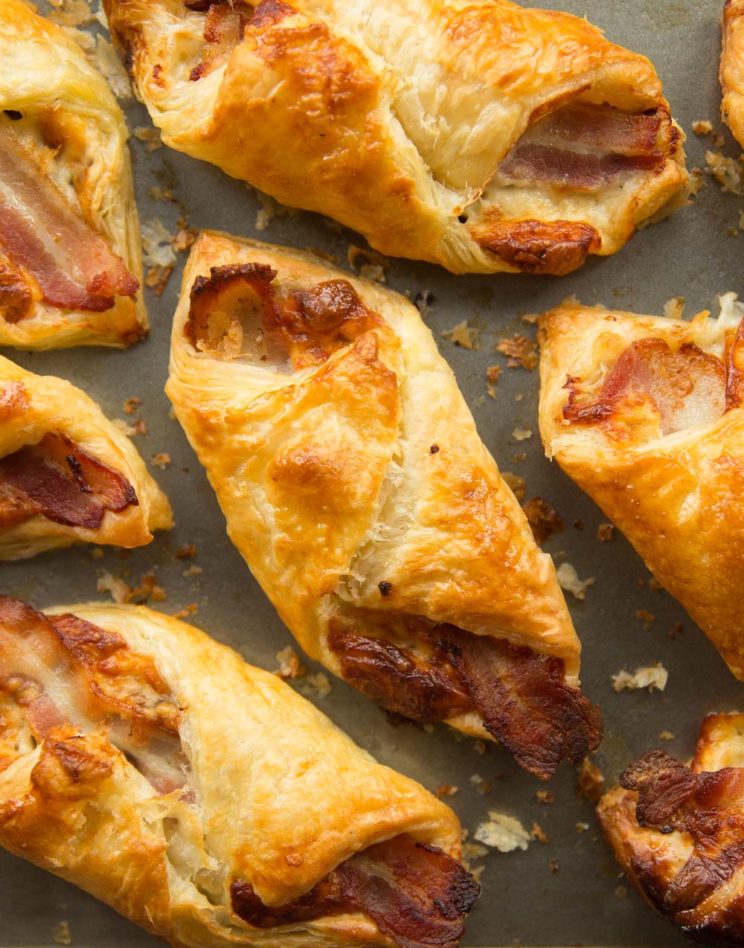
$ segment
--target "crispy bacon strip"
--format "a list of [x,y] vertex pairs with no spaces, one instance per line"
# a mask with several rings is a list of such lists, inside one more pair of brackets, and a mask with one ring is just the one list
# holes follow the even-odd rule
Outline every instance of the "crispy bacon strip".
[[135,297],[139,287],[138,282],[102,236],[94,230],[68,202],[59,189],[34,161],[5,123],[0,122],[0,244],[13,263],[24,268],[36,278],[46,302],[61,308],[103,312],[113,306],[116,296]]
[[578,191],[595,192],[620,179],[636,172],[652,171],[664,164],[664,154],[659,145],[662,122],[660,114],[629,114],[613,108],[582,103],[571,103],[542,118],[529,128],[499,166],[498,175],[504,183],[541,184]]
[[576,378],[568,378],[569,399],[563,411],[565,419],[577,424],[592,424],[613,418],[623,401],[651,400],[660,416],[661,431],[664,435],[700,424],[710,423],[723,415],[726,409],[726,372],[720,360],[688,342],[674,352],[665,340],[657,338],[637,340],[623,352],[605,379],[598,397],[594,400],[580,400]]
[[[162,794],[185,786],[188,763],[179,741],[179,705],[150,657],[132,651],[122,637],[69,614],[48,617],[16,599],[0,595],[0,770],[17,756],[18,737],[28,730],[37,741],[45,739],[57,728],[68,725],[88,732],[106,721],[109,738]],[[6,738],[4,728],[13,727],[17,742]]]
[[370,329],[382,325],[381,319],[365,307],[351,284],[345,280],[326,281],[306,291],[298,291],[286,296],[277,293],[272,285],[277,272],[268,265],[250,263],[210,268],[210,277],[197,277],[192,286],[190,297],[191,303],[184,333],[195,348],[235,358],[250,350],[262,360],[290,364],[295,369],[322,364],[332,353],[345,346]]
[[716,772],[695,773],[665,752],[655,750],[630,766],[620,777],[621,787],[637,792],[636,813],[639,825],[667,834],[677,831],[688,834],[693,840],[693,851],[684,866],[658,898],[662,911],[672,915],[693,909],[700,904],[744,866],[744,768],[725,768]]
[[265,907],[248,882],[234,881],[231,888],[233,911],[250,924],[261,929],[294,922],[310,921],[325,916],[361,911],[375,922],[381,933],[391,938],[402,948],[424,948],[431,945],[440,948],[456,948],[463,933],[463,921],[479,895],[479,886],[461,864],[437,848],[417,843],[409,836],[401,835],[386,842],[374,845],[345,861],[308,893],[295,901],[275,908]]
[[551,776],[565,756],[575,764],[598,746],[602,733],[599,712],[580,691],[565,684],[563,662],[491,637],[474,635],[453,626],[438,626],[429,632],[435,646],[431,654],[421,654],[421,633],[418,629],[417,653],[383,638],[360,635],[337,618],[333,618],[329,627],[328,646],[339,658],[343,678],[389,710],[423,722],[441,721],[467,711],[478,711],[487,730],[509,750],[520,765],[543,780]]
[[186,7],[193,11],[205,13],[204,30],[204,45],[201,60],[191,72],[190,81],[197,81],[228,60],[232,52],[242,39],[246,23],[251,19],[252,11],[250,6],[240,0],[186,0]]
[[87,455],[63,434],[48,434],[38,444],[25,447],[0,459],[0,529],[6,529],[40,514],[57,523],[69,526],[96,529],[100,527],[106,512],[120,513],[129,507],[138,505],[138,500],[131,484],[117,472]]

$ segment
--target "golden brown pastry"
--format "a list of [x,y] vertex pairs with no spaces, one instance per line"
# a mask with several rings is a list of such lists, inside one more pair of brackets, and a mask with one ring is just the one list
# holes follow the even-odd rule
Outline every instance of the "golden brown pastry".
[[651,905],[700,942],[720,946],[744,946],[744,714],[713,714],[704,720],[695,755],[689,767],[659,749],[644,756],[621,775],[620,786],[604,796],[598,807],[599,818],[623,870]]
[[611,254],[682,191],[687,182],[680,131],[672,121],[658,76],[647,59],[613,44],[582,19],[561,13],[524,9],[506,0],[382,0],[372,4],[351,0],[103,0],[112,31],[129,66],[139,95],[169,146],[215,164],[291,206],[320,211],[363,233],[383,253],[437,262],[455,272],[521,271],[564,275],[580,266],[589,254]]
[[22,559],[43,551],[82,541],[130,548],[145,545],[153,539],[151,532],[173,526],[169,502],[152,477],[132,443],[84,392],[60,378],[35,375],[0,356],[0,560]]
[[720,72],[720,78],[723,92],[722,115],[738,142],[744,147],[744,2],[740,0],[727,0],[724,8],[722,29],[723,37],[723,48]]
[[168,391],[178,417],[207,472],[226,517],[229,535],[305,652],[388,709],[420,721],[445,721],[468,734],[500,740],[523,766],[542,777],[550,776],[564,756],[577,762],[600,741],[598,713],[577,688],[580,647],[549,556],[537,548],[525,516],[482,443],[455,380],[415,307],[406,298],[369,282],[355,279],[308,254],[205,232],[192,248],[174,323]]
[[0,845],[79,886],[178,948],[225,948],[237,945],[295,946],[372,945],[455,948],[463,931],[463,919],[478,896],[478,885],[459,863],[461,830],[453,812],[417,783],[377,763],[277,676],[245,664],[239,655],[190,626],[143,607],[90,604],[38,612],[18,600],[0,596]]
[[2,0],[0,7],[0,283],[0,345],[42,348],[88,345],[125,346],[142,337],[147,329],[147,317],[141,291],[142,267],[139,227],[123,116],[103,77],[88,63],[81,49],[58,27],[36,14],[26,0]]
[[691,322],[564,305],[540,318],[541,360],[540,428],[546,452],[587,492],[633,544],[657,579],[678,599],[719,650],[734,674],[744,680],[744,639],[738,602],[744,590],[744,333],[744,309],[729,295],[717,320],[702,312]]

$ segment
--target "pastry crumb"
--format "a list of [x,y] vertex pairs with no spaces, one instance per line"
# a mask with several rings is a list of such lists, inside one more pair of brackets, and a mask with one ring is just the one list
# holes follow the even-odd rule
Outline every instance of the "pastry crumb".
[[158,452],[152,456],[152,464],[160,469],[164,469],[169,466],[172,462],[170,455],[165,452]]
[[548,844],[550,841],[550,836],[539,823],[535,821],[532,825],[531,834],[533,838],[542,844]]
[[435,795],[440,798],[451,797],[455,795],[459,792],[459,787],[455,785],[445,783],[436,788]]
[[133,134],[136,139],[144,144],[146,152],[152,152],[163,147],[160,130],[151,126],[139,126],[134,128]]
[[480,774],[474,773],[469,778],[471,784],[477,792],[484,795],[490,793],[494,787],[491,782],[483,778]]
[[506,356],[508,367],[520,367],[528,371],[532,371],[536,368],[538,360],[536,340],[520,334],[516,334],[512,337],[501,339],[496,346],[496,350]]
[[502,472],[502,477],[514,494],[516,498],[520,501],[524,499],[526,491],[526,483],[524,478],[510,471]]
[[532,429],[527,429],[518,427],[513,430],[511,434],[513,439],[519,442],[531,439],[533,435]]
[[276,653],[276,659],[279,664],[279,668],[274,672],[277,676],[285,680],[302,678],[306,675],[307,671],[306,667],[302,664],[299,657],[291,646],[288,646]]
[[175,553],[176,557],[180,559],[191,559],[195,557],[197,553],[197,546],[193,543],[184,543],[179,546]]
[[518,819],[493,811],[488,812],[489,819],[479,824],[474,833],[474,839],[488,847],[506,853],[518,850],[526,851],[532,839],[531,835]]
[[549,790],[537,790],[535,793],[536,798],[540,803],[545,804],[552,804],[555,800],[555,796],[553,792]]
[[191,565],[181,573],[184,578],[192,578],[198,575],[200,575],[205,571],[200,567],[194,564]]
[[602,788],[605,782],[605,778],[602,772],[597,765],[588,758],[585,758],[579,767],[577,773],[577,787],[584,798],[590,802],[594,803],[598,802],[603,793]]
[[563,590],[569,592],[578,600],[583,601],[586,597],[586,590],[595,583],[595,577],[589,577],[584,580],[580,580],[574,566],[568,562],[564,562],[558,568],[556,573],[559,584]]
[[55,944],[67,946],[72,945],[72,937],[69,922],[64,920],[57,923],[54,927],[52,937]]
[[390,264],[389,260],[374,250],[364,248],[352,243],[347,250],[347,260],[352,269],[362,277],[380,283],[386,283],[386,274]]
[[643,609],[637,609],[634,614],[636,619],[637,619],[643,623],[646,630],[649,630],[651,626],[656,620],[656,616],[652,613]]
[[441,332],[441,336],[450,341],[457,346],[470,350],[477,349],[477,330],[470,326],[467,320],[464,320],[449,329]]
[[549,870],[553,874],[558,874],[560,871],[560,865],[557,859],[554,858],[549,860],[548,865]]
[[542,544],[559,532],[564,529],[565,523],[552,506],[540,497],[534,497],[522,506],[526,515],[534,537],[538,544]]
[[657,690],[664,691],[668,681],[668,672],[660,662],[655,665],[636,668],[633,673],[623,670],[612,676],[612,687],[617,692],[647,689],[651,691]]
[[255,226],[258,231],[263,231],[267,229],[273,219],[289,216],[298,216],[300,212],[296,209],[290,208],[280,203],[270,196],[254,188],[255,193],[261,207],[256,214]]
[[416,306],[424,320],[428,317],[435,301],[435,296],[431,291],[427,290],[421,292],[417,292],[413,298],[413,304]]
[[703,137],[712,133],[713,129],[713,123],[709,120],[697,120],[692,123],[692,129],[695,135]]
[[191,603],[183,608],[173,613],[173,618],[181,620],[187,619],[199,612],[199,605],[196,603]]
[[332,689],[331,681],[325,673],[320,672],[316,673],[310,673],[305,676],[303,680],[302,690],[304,694],[314,696],[322,699],[328,696]]
[[98,592],[108,592],[117,604],[124,604],[129,602],[132,590],[130,586],[122,579],[114,576],[108,571],[101,574],[97,581],[97,588]]
[[590,824],[585,822],[575,822],[575,828],[577,833],[582,834],[590,830]]
[[706,156],[706,163],[711,174],[720,185],[723,190],[739,196],[744,195],[744,167],[741,162],[715,151],[707,151]]
[[664,730],[659,733],[659,739],[665,741],[671,741],[675,739],[674,733],[668,730]]
[[613,538],[615,529],[613,524],[609,523],[601,523],[597,528],[596,537],[599,542],[604,543],[610,542]]
[[123,404],[123,411],[128,415],[133,415],[143,403],[141,398],[132,395],[131,397],[127,398]]

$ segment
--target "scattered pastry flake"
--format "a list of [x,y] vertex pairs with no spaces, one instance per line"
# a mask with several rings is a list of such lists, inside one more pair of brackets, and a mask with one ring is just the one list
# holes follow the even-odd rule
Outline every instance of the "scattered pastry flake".
[[474,839],[484,845],[504,853],[512,852],[518,849],[523,851],[527,850],[532,837],[519,820],[513,817],[493,811],[488,811],[489,820],[481,823],[475,830]]
[[297,216],[300,212],[295,209],[287,207],[281,204],[272,197],[254,188],[257,199],[261,205],[256,215],[255,226],[258,231],[262,231],[266,230],[274,218],[289,216]]
[[183,620],[187,619],[199,612],[199,605],[196,603],[190,603],[188,605],[174,613],[173,612],[173,617],[177,619]]
[[682,622],[677,622],[668,630],[667,634],[670,639],[674,640],[684,633],[684,626]]
[[489,748],[485,741],[479,739],[474,741],[472,746],[476,753],[480,756],[484,756],[488,752]]
[[347,251],[347,259],[350,266],[363,278],[382,283],[386,283],[386,274],[391,262],[382,255],[373,250],[360,247],[354,244],[350,244]]
[[182,572],[182,576],[186,578],[190,578],[194,577],[203,573],[203,568],[193,564]]
[[328,696],[332,689],[331,683],[327,675],[321,672],[316,673],[310,673],[305,676],[303,680],[302,690],[304,694],[314,696],[322,699]]
[[598,541],[603,543],[610,542],[613,538],[615,529],[613,524],[609,523],[602,523],[598,525],[596,536]]
[[95,546],[90,549],[89,555],[94,559],[102,559],[104,556],[104,551],[102,547],[98,546]]
[[564,528],[564,522],[551,505],[541,498],[536,497],[524,504],[523,509],[526,515],[536,542],[542,544]]
[[540,824],[536,822],[533,822],[531,832],[532,838],[543,844],[548,844],[550,841],[550,835],[544,830]]
[[486,794],[491,792],[493,788],[492,782],[484,779],[480,774],[475,773],[470,776],[470,783],[479,794]]
[[132,397],[127,398],[123,404],[123,411],[128,415],[133,415],[142,404],[142,399],[133,395]]
[[170,455],[165,452],[158,452],[152,456],[152,461],[153,465],[161,469],[164,469],[172,463]]
[[87,25],[94,20],[94,16],[86,0],[49,0],[50,6],[54,8],[48,15],[49,19],[58,25],[76,27]]
[[519,463],[524,462],[527,458],[527,452],[518,452],[514,454],[512,459],[515,463]]
[[196,230],[186,225],[185,219],[178,222],[179,229],[173,239],[172,245],[175,251],[179,252],[183,252],[191,248],[199,234]]
[[146,422],[141,419],[137,421],[132,425],[122,419],[115,418],[111,421],[119,431],[128,437],[133,437],[137,435],[143,435],[148,433],[148,428]]
[[152,200],[171,203],[177,203],[177,199],[172,189],[155,185],[149,189],[149,195]]
[[741,162],[715,151],[707,151],[706,156],[706,163],[712,175],[721,186],[724,191],[740,196],[744,195],[744,167]]
[[413,298],[413,303],[418,309],[423,319],[425,319],[429,316],[431,309],[434,304],[435,300],[434,294],[428,290],[421,292],[417,292]]
[[635,612],[635,618],[642,622],[647,630],[649,630],[652,624],[656,619],[656,616],[652,613],[643,609],[637,609]]
[[518,501],[524,500],[526,489],[526,483],[524,478],[510,471],[502,472],[502,477],[514,494]]
[[497,383],[502,371],[501,366],[497,365],[489,365],[486,370],[486,388],[488,396],[493,399],[496,399],[497,395],[496,383]]
[[549,860],[548,865],[549,870],[553,874],[558,874],[560,871],[560,865],[557,859],[554,858]]
[[163,147],[160,130],[151,126],[136,126],[133,131],[134,137],[145,144],[145,151],[152,152]]
[[701,168],[695,166],[691,171],[687,190],[690,197],[694,197],[706,184],[704,172]]
[[459,792],[459,787],[455,785],[445,783],[436,788],[435,795],[440,798],[451,797],[455,795]]
[[177,550],[175,554],[178,559],[191,559],[195,557],[197,553],[197,548],[195,544],[191,543],[182,544]]
[[710,135],[713,130],[712,122],[708,120],[697,120],[692,123],[692,129],[695,135],[703,137],[702,136]]
[[577,773],[577,786],[582,795],[590,802],[597,803],[602,795],[605,778],[598,766],[592,762],[589,758],[585,758],[579,767]]
[[575,828],[577,833],[582,834],[590,830],[590,824],[586,822],[575,822]]
[[55,944],[67,946],[72,945],[72,937],[69,922],[64,920],[57,923],[54,927],[52,937]]
[[98,592],[108,592],[117,604],[124,604],[129,602],[132,590],[126,582],[120,578],[114,576],[108,572],[104,572],[99,577],[97,583],[97,588]]
[[160,602],[167,600],[167,594],[164,588],[157,583],[157,578],[155,574],[151,572],[142,575],[139,586],[132,590],[132,601],[145,601]]
[[96,39],[94,59],[95,64],[108,82],[109,86],[116,97],[121,100],[133,99],[133,93],[129,76],[120,59],[110,42],[100,35]]
[[[466,869],[475,875],[473,864],[475,860],[483,859],[488,853],[488,848],[477,843],[464,842],[462,848],[462,860]],[[483,867],[479,867],[479,871],[483,872]]]
[[512,432],[512,438],[519,442],[531,439],[533,434],[532,429],[526,429],[517,427]]
[[555,800],[555,796],[553,791],[547,790],[538,790],[535,794],[536,798],[540,803],[545,804],[552,804]]
[[563,590],[569,592],[577,599],[583,601],[586,597],[586,589],[595,584],[595,577],[589,577],[584,580],[580,580],[574,566],[568,562],[564,562],[557,568],[557,577],[559,584]]
[[166,267],[176,265],[176,255],[173,245],[175,235],[169,232],[163,223],[158,217],[142,222],[141,229],[142,240],[144,255],[143,260],[145,265],[149,267]]
[[513,337],[501,339],[496,346],[497,351],[508,357],[507,366],[512,367],[521,367],[530,372],[536,368],[538,361],[536,341],[532,338],[516,333]]
[[618,885],[613,891],[614,895],[619,898],[625,898],[627,895],[627,888],[622,885]]
[[478,349],[477,340],[478,331],[470,326],[467,320],[464,320],[449,329],[441,332],[442,337],[446,338],[454,344],[468,350]]
[[639,667],[633,673],[623,670],[612,676],[612,688],[617,692],[636,690],[647,688],[651,691],[657,690],[664,691],[668,681],[668,672],[660,662],[653,666]]
[[276,659],[279,664],[279,668],[275,672],[276,675],[284,680],[301,678],[306,675],[307,671],[306,667],[302,664],[298,655],[290,645],[276,653]]
[[681,296],[668,299],[664,306],[664,316],[673,319],[682,319],[685,305],[685,297]]
[[671,741],[675,739],[674,733],[668,730],[664,730],[659,733],[659,739],[665,741]]

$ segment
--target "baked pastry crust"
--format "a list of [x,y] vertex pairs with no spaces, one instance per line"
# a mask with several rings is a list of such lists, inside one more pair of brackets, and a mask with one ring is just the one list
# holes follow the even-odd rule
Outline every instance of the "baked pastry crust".
[[153,531],[172,527],[171,507],[129,438],[114,425],[88,395],[65,380],[50,376],[37,376],[0,356],[0,560],[22,559],[50,549],[86,542],[130,548],[145,545],[153,540]]
[[744,714],[713,714],[704,720],[693,761],[687,767],[662,751],[651,752],[627,769],[620,779],[621,785],[603,797],[598,808],[598,816],[622,869],[648,902],[702,944],[732,946],[744,943],[744,861],[740,847],[744,828]]
[[[281,923],[282,907],[307,894],[355,855],[402,836],[438,850],[460,888],[459,894],[436,892],[434,876],[422,877],[431,888],[424,898],[443,897],[441,912],[452,911],[454,938],[424,943],[455,948],[462,917],[477,896],[478,887],[459,865],[461,827],[453,812],[416,782],[375,762],[321,713],[276,676],[246,664],[239,655],[190,626],[144,607],[95,604],[58,607],[41,614],[16,600],[0,597],[0,791],[0,845],[86,890],[150,932],[181,948],[225,948],[229,945],[303,946],[423,944],[424,916],[408,942],[383,932],[365,912],[336,910],[306,920]],[[241,917],[239,896],[246,888],[278,917],[277,924],[256,928]],[[380,905],[387,902],[385,883],[376,890]]]
[[[520,759],[519,747],[509,747],[525,767],[547,777],[563,755],[579,760],[599,739],[597,715],[577,690],[580,646],[549,556],[538,549],[524,514],[484,446],[454,378],[416,308],[407,299],[376,284],[352,278],[309,254],[206,231],[197,239],[188,262],[173,328],[170,373],[166,391],[220,501],[230,536],[283,619],[307,653],[392,710],[423,720],[443,720],[469,735],[493,737],[453,679],[439,677],[464,646],[458,636],[487,649],[497,638],[506,651],[515,646],[519,654],[473,658],[474,664],[507,662],[534,683],[529,661],[540,663],[561,691],[542,725],[553,734],[552,761]],[[303,312],[290,355],[272,335],[290,331],[272,308],[279,299]],[[269,302],[278,329],[261,323],[250,281]],[[333,305],[353,315],[334,338]],[[409,642],[429,642],[435,654],[410,655]],[[383,652],[355,636],[368,632]],[[539,710],[526,712],[536,732]],[[449,713],[430,707],[441,697]],[[546,693],[533,704],[551,706]],[[493,696],[495,678],[482,685]],[[404,649],[386,651],[392,639]]]
[[735,675],[744,679],[744,648],[738,604],[742,575],[744,508],[744,410],[741,399],[741,319],[744,313],[733,295],[724,298],[721,318],[712,320],[706,312],[689,322],[661,317],[644,317],[569,303],[540,318],[541,365],[540,428],[546,454],[586,491],[627,537],[659,581],[675,596],[714,643]]
[[565,274],[581,265],[588,254],[611,254],[680,194],[687,181],[680,130],[673,124],[658,76],[647,59],[611,43],[585,20],[562,13],[525,9],[507,0],[481,0],[471,3],[409,0],[368,5],[347,0],[237,2],[218,0],[104,0],[110,25],[141,97],[168,146],[213,163],[291,206],[320,211],[361,232],[382,253],[436,262],[455,272],[529,272]]
[[723,16],[722,31],[723,45],[720,72],[720,79],[723,92],[722,111],[723,119],[727,123],[738,142],[744,147],[744,2],[740,0],[726,0]]
[[[58,198],[72,232],[51,238],[52,253],[43,258],[41,245],[33,250],[39,266],[47,267],[60,249],[63,256],[57,276],[63,279],[91,255],[90,246],[74,244],[79,240],[97,241],[109,267],[115,271],[114,286],[80,306],[73,293],[51,302],[25,257],[15,256],[12,250],[30,252],[26,237],[15,247],[10,245],[11,227],[3,220],[0,244],[0,344],[29,348],[46,348],[85,345],[126,346],[146,334],[148,323],[142,290],[142,265],[140,237],[124,118],[103,76],[88,63],[81,48],[58,27],[37,14],[25,0],[4,0],[0,8],[0,54],[3,63],[0,86],[0,213],[7,197],[23,195],[11,163],[12,155],[1,156],[9,148],[26,168],[32,204],[49,191]],[[91,289],[101,282],[94,269],[89,274]]]

